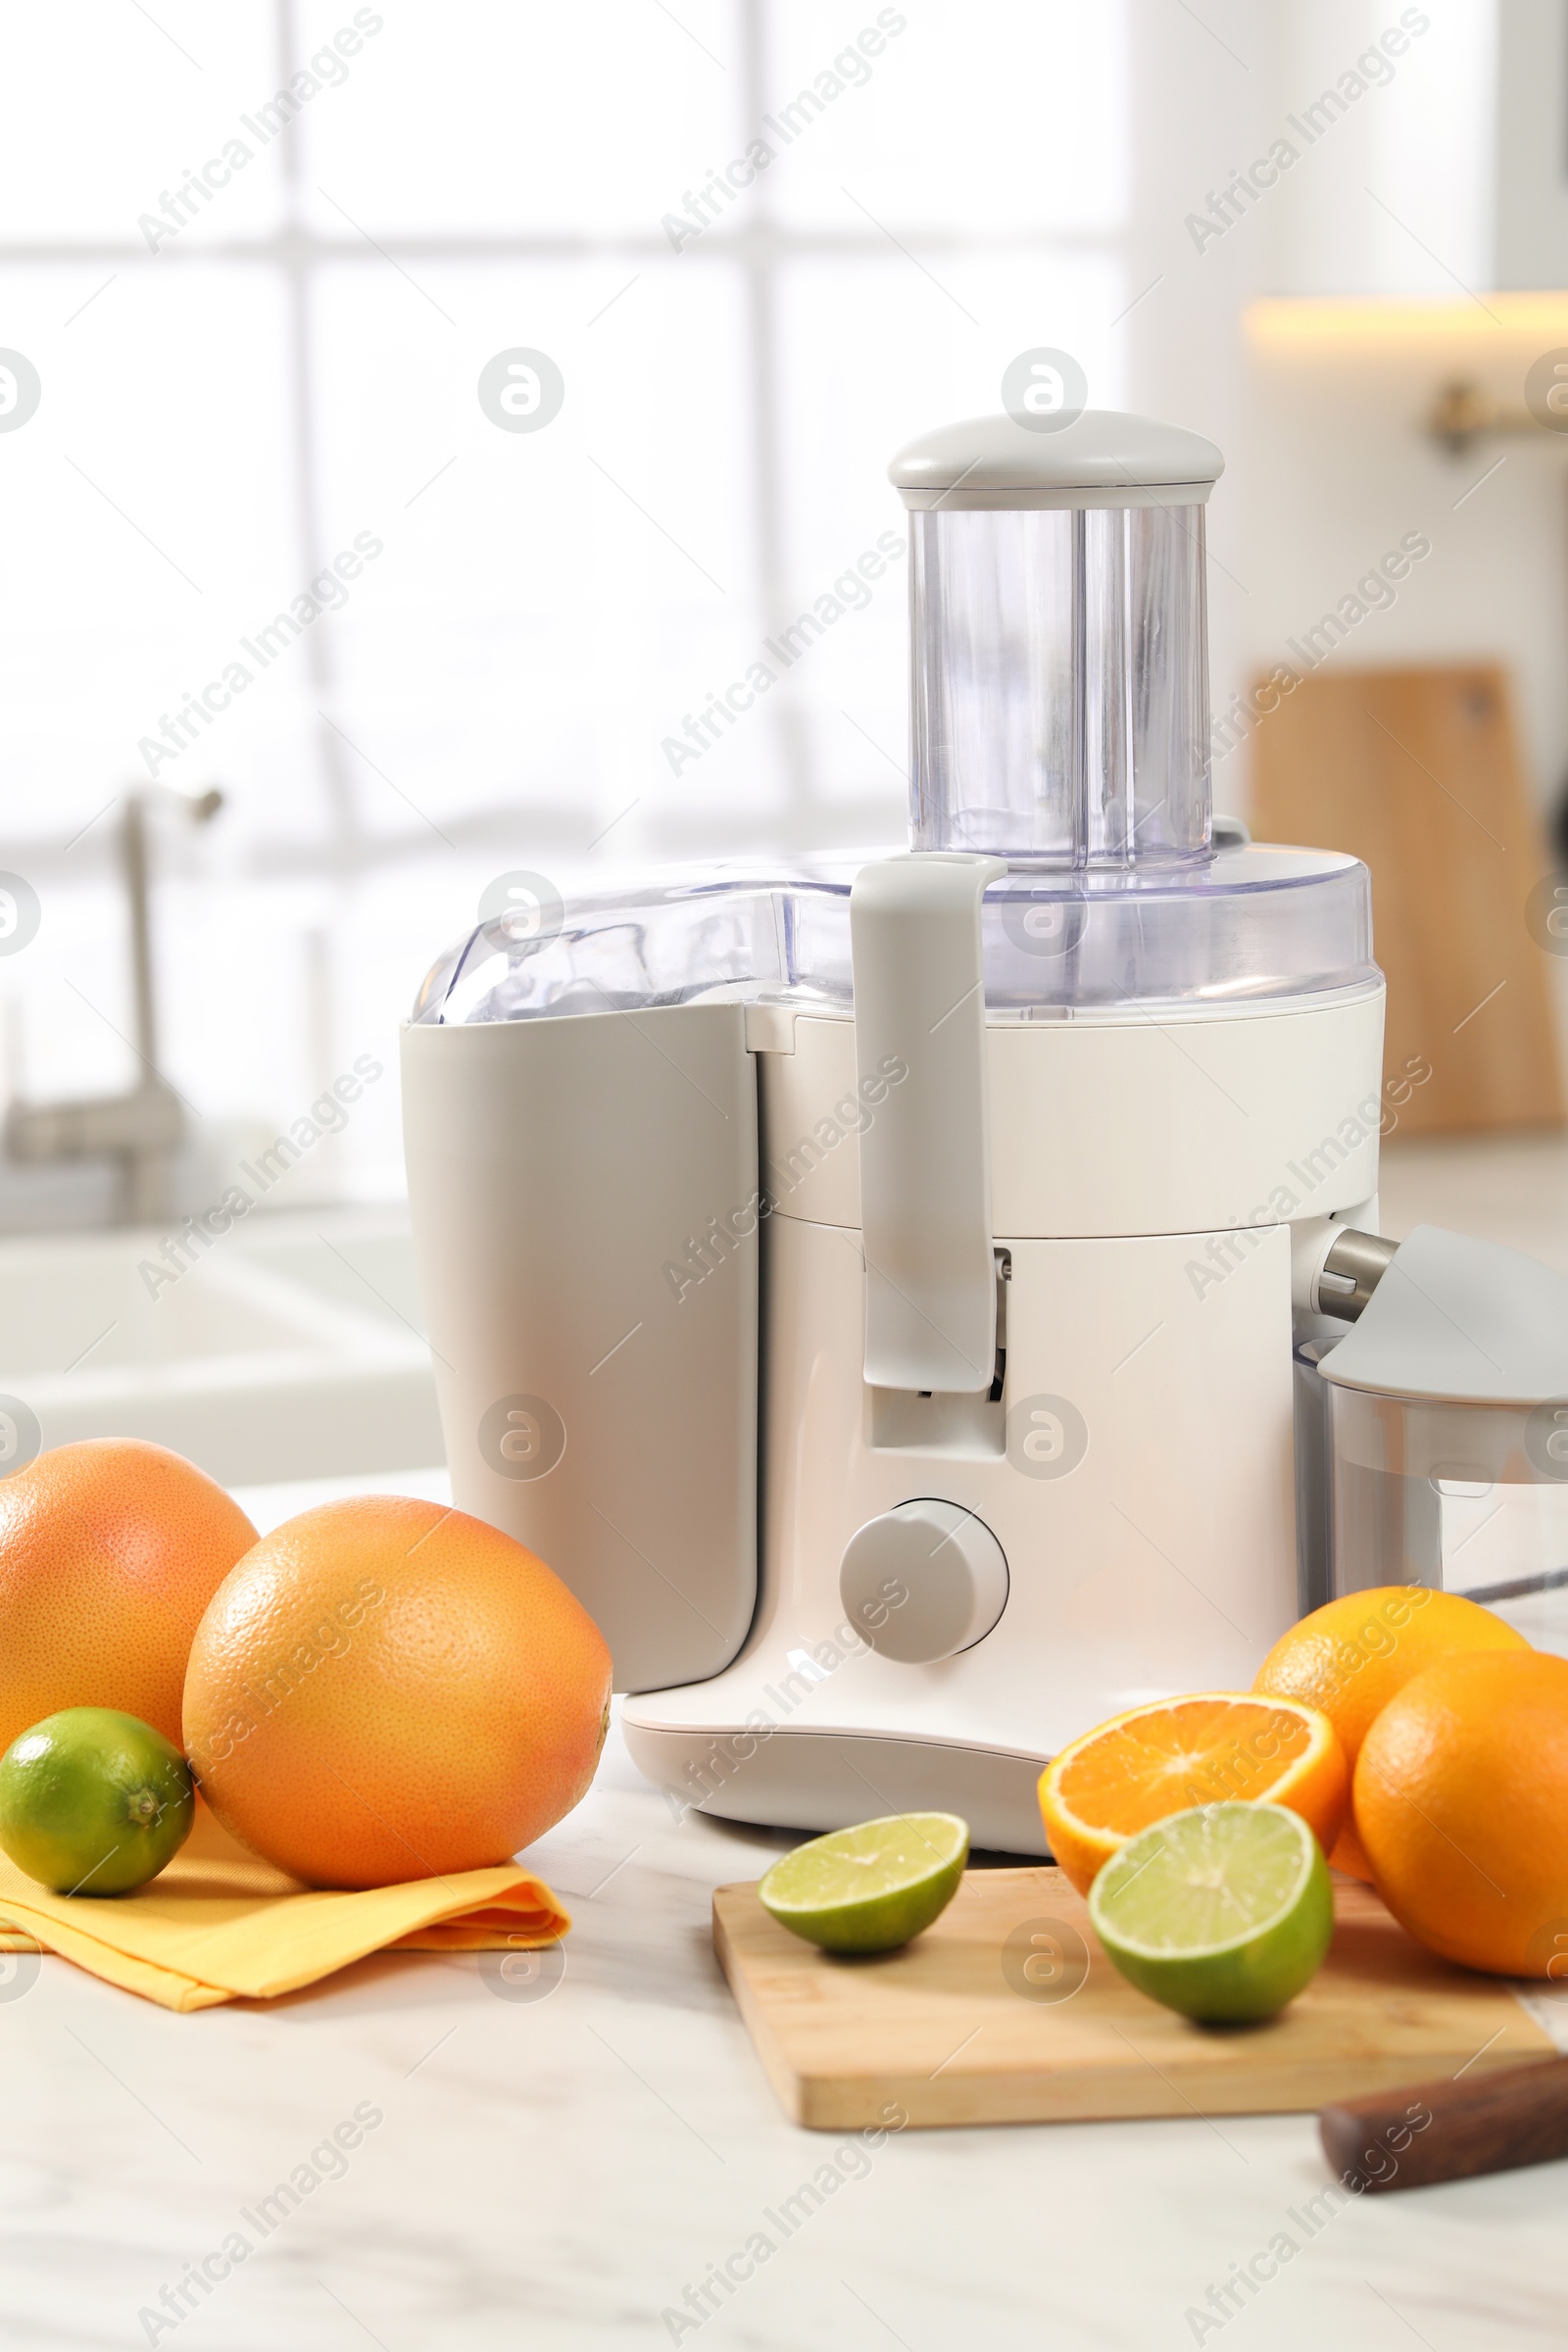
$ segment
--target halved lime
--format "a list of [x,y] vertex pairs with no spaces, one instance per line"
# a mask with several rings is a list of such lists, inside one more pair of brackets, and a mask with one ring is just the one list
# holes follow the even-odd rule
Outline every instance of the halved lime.
[[1327,1952],[1334,1927],[1332,1890],[1322,1851],[1306,1823],[1290,1808],[1267,1802],[1226,1801],[1176,1812],[1129,1840],[1098,1874],[1089,1898],[1090,1920],[1108,1956],[1129,1982],[1157,2001],[1202,2023],[1255,2020],[1274,2015],[1309,1983]]
[[947,1906],[962,1878],[968,1851],[968,1824],[948,1813],[916,1813],[881,1818],[826,1835],[798,1847],[775,1863],[760,1883],[759,1897],[774,1919],[793,1933],[833,1952],[859,1954],[887,1951],[905,1944],[930,1925]]
[[59,1712],[21,1735],[0,1759],[0,1845],[22,1872],[57,1893],[90,1896],[129,1892],[157,1875],[185,1841],[195,1814],[190,1771],[176,1748],[158,1730],[123,1712],[82,1706]]

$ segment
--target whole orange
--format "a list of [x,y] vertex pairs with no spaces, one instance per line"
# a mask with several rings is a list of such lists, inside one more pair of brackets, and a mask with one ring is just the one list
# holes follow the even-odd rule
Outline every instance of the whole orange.
[[465,1514],[425,1501],[373,1495],[327,1503],[303,1513],[256,1544],[215,1593],[192,1642],[184,1698],[185,1746],[203,1794],[223,1824],[248,1846],[300,1879],[321,1886],[368,1887],[500,1863],[543,1833],[582,1798],[593,1776],[608,1721],[611,1654],[594,1621],[551,1568],[508,1536]]
[[1561,1978],[1568,1970],[1568,1658],[1529,1650],[1456,1653],[1430,1665],[1383,1709],[1362,1744],[1354,1779],[1354,1807],[1377,1888],[1405,1929],[1435,1952],[1474,1968],[1509,1975]]
[[[1346,1594],[1310,1613],[1283,1636],[1267,1655],[1254,1680],[1253,1691],[1298,1699],[1323,1711],[1334,1725],[1352,1774],[1361,1744],[1372,1723],[1396,1692],[1437,1658],[1457,1651],[1529,1649],[1525,1638],[1489,1610],[1459,1595],[1417,1586],[1388,1586]],[[1373,1876],[1358,1838],[1353,1807],[1329,1857],[1332,1865],[1367,1881]]]
[[181,1694],[190,1643],[203,1611],[228,1571],[255,1541],[255,1527],[224,1492],[194,1465],[162,1446],[134,1440],[90,1440],[53,1447],[0,1483],[0,1752],[38,1720],[75,1706],[105,1707],[135,1716],[177,1744],[181,1732]]

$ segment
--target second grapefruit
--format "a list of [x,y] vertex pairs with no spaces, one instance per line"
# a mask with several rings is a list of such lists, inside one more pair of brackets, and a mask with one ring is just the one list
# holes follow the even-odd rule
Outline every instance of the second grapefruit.
[[105,1439],[53,1447],[0,1483],[0,1750],[43,1718],[76,1707],[110,1708],[137,1718],[177,1744],[181,1729],[181,1695],[191,1640],[205,1608],[224,1577],[257,1538],[250,1520],[222,1490],[191,1463],[164,1447],[139,1441]]

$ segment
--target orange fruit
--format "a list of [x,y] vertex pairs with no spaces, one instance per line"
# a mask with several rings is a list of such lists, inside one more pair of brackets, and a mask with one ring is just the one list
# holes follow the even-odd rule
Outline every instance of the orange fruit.
[[[1253,1691],[1298,1699],[1326,1713],[1339,1735],[1351,1774],[1366,1733],[1385,1705],[1416,1675],[1441,1656],[1459,1651],[1530,1648],[1526,1639],[1488,1609],[1459,1595],[1417,1586],[1388,1586],[1344,1595],[1300,1619],[1271,1649],[1254,1679]],[[1332,1865],[1367,1881],[1373,1877],[1357,1836],[1353,1809],[1329,1858]]]
[[1353,1779],[1356,1819],[1378,1890],[1406,1931],[1443,1957],[1500,1974],[1560,1979],[1568,1974],[1568,1659],[1528,1649],[1454,1653],[1430,1665],[1388,1703],[1363,1740]]
[[136,1717],[178,1745],[181,1730],[181,1694],[190,1643],[203,1611],[228,1571],[257,1539],[254,1526],[225,1493],[193,1464],[162,1446],[134,1440],[88,1440],[49,1449],[0,1483],[0,1751],[44,1717],[79,1706],[107,1708]]
[[211,1808],[238,1839],[297,1878],[321,1886],[368,1887],[498,1864],[538,1837],[580,1800],[593,1777],[608,1721],[611,1654],[594,1621],[552,1570],[513,1539],[465,1514],[424,1501],[377,1495],[331,1502],[304,1512],[254,1545],[216,1592],[195,1634],[185,1684],[183,1732],[192,1769]]
[[1300,1814],[1327,1852],[1339,1833],[1348,1802],[1348,1773],[1340,1741],[1325,1715],[1305,1704],[1232,1693],[1205,1693],[1145,1704],[1108,1720],[1064,1747],[1040,1777],[1039,1801],[1052,1853],[1077,1890],[1086,1894],[1100,1869],[1130,1837],[1181,1810],[1229,1799],[1280,1802]]

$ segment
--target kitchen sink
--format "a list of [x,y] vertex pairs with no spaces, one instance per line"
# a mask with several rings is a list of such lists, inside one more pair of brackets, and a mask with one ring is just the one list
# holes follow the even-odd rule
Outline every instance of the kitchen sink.
[[0,1240],[0,1411],[19,1401],[36,1417],[44,1446],[89,1437],[130,1436],[159,1442],[187,1455],[223,1484],[256,1484],[440,1464],[444,1454],[406,1218],[398,1208],[334,1209],[258,1215],[220,1238],[173,1279],[160,1279],[162,1235],[135,1229]]

